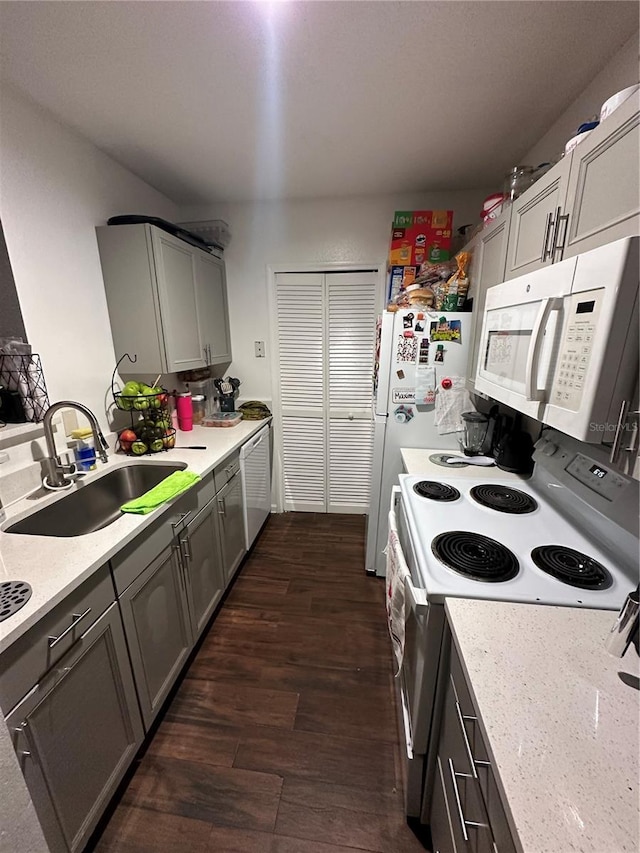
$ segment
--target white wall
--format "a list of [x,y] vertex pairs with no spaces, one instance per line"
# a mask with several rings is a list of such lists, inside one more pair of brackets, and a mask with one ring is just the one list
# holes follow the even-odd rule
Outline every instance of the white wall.
[[566,142],[574,136],[578,127],[595,115],[599,117],[601,106],[611,95],[639,81],[639,35],[637,31],[612,58],[609,62],[574,101],[540,140],[518,162],[534,165],[555,159],[563,152]]
[[[377,264],[386,262],[394,210],[419,209],[454,209],[454,229],[464,224],[478,222],[482,203],[489,191],[476,190],[471,192],[444,192],[359,198],[260,203],[242,203],[182,209],[182,221],[198,221],[221,218],[229,223],[233,237],[225,256],[228,283],[233,359],[229,372],[241,380],[240,396],[244,398],[271,399],[271,357],[267,289],[267,265],[284,264],[295,270],[296,264],[333,263],[356,264]],[[253,343],[257,340],[266,341],[266,358],[255,358]]]
[[29,343],[41,354],[51,401],[68,398],[85,402],[105,424],[105,396],[114,366],[114,354],[94,227],[115,214],[145,213],[175,220],[177,211],[173,203],[46,112],[9,88],[0,89],[0,213]]

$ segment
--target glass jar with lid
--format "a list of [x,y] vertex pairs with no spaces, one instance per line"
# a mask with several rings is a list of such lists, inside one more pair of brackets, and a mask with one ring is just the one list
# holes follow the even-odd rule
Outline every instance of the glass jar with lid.
[[512,168],[505,177],[503,190],[505,198],[505,202],[508,204],[518,198],[527,188],[533,184],[535,179],[534,174],[535,170],[534,167],[526,165],[519,165]]
[[206,415],[206,399],[205,395],[200,394],[192,395],[193,421],[194,424],[201,424]]

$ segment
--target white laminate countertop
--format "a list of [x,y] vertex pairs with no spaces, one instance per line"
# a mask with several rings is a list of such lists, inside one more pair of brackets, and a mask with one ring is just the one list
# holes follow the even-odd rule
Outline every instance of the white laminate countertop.
[[505,472],[494,465],[489,467],[472,465],[470,464],[465,467],[454,467],[447,469],[430,461],[429,457],[434,454],[442,454],[450,452],[454,457],[463,455],[457,450],[401,448],[401,456],[404,467],[407,473],[413,475],[427,475],[437,480],[442,480],[448,477],[473,477],[485,479],[489,481],[493,479],[526,481],[530,477]]
[[603,648],[616,614],[604,611],[448,598],[446,609],[452,633],[477,705],[498,782],[506,798],[523,853],[620,853],[639,850],[639,754],[640,692],[622,681],[619,672],[637,682],[640,660],[632,647],[622,659],[611,656]]
[[[0,531],[0,582],[9,580],[29,582],[33,591],[30,600],[19,611],[0,623],[0,652],[17,639],[125,545],[168,510],[174,501],[167,503],[147,515],[124,514],[117,520],[99,531],[71,538],[10,534],[2,531],[13,522],[52,501],[64,499],[65,491],[60,494],[34,498],[27,497],[6,507],[6,518]],[[191,432],[178,432],[176,447],[166,453],[142,457],[132,457],[111,451],[106,466],[99,461],[97,469],[82,480],[87,482],[114,467],[135,463],[165,463],[186,462],[189,469],[203,476],[212,471],[223,459],[236,450],[268,422],[262,421],[242,421],[234,427],[210,428],[195,426]],[[184,445],[206,445],[206,450],[184,450]]]

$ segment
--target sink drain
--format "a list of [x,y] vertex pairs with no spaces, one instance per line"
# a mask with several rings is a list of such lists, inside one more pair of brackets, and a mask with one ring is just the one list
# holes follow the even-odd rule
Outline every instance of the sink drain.
[[28,583],[20,581],[7,581],[0,583],[0,622],[6,619],[21,609],[31,596],[32,592],[32,588]]

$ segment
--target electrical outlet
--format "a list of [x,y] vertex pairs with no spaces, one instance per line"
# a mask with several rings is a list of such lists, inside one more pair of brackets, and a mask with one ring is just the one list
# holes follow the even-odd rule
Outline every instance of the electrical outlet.
[[258,358],[265,358],[265,346],[263,341],[255,341],[255,356]]

